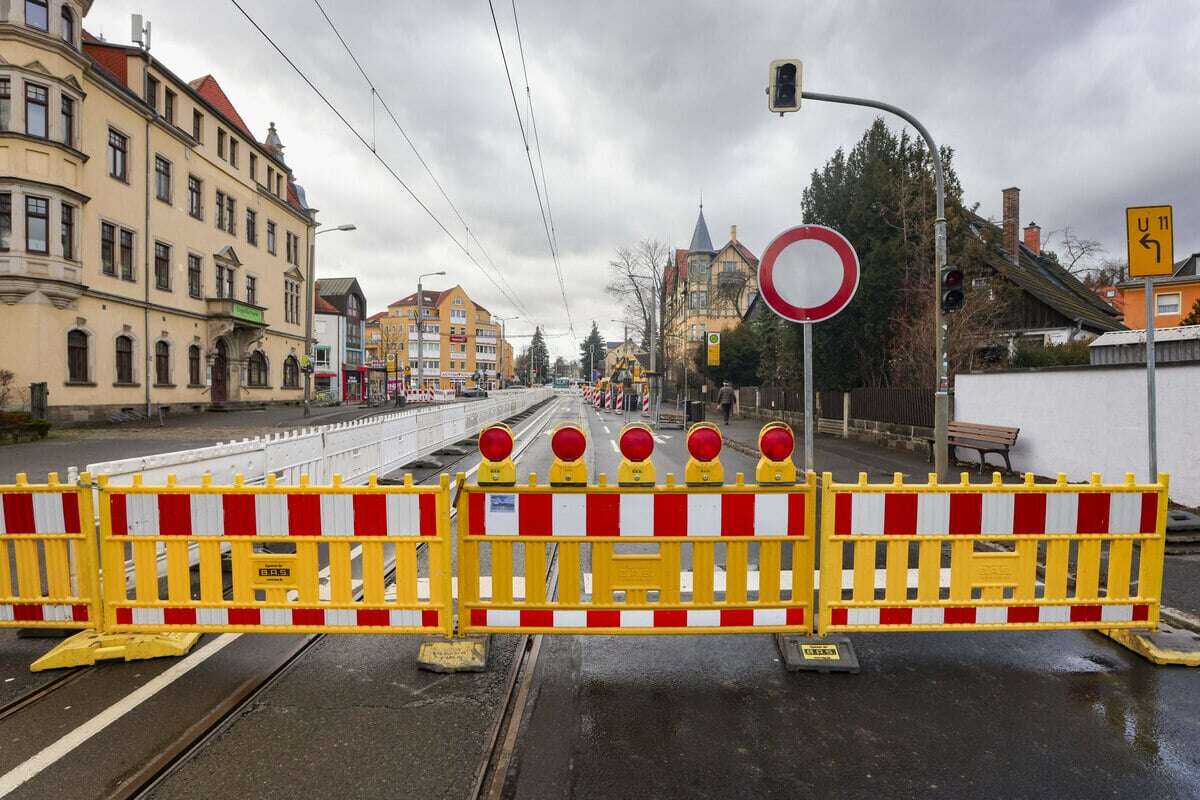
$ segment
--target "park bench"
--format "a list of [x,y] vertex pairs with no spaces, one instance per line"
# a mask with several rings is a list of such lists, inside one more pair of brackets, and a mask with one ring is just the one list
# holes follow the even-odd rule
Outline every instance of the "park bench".
[[[951,420],[948,424],[948,442],[951,460],[957,462],[956,448],[961,447],[977,450],[980,457],[979,471],[981,472],[985,463],[986,454],[993,453],[1000,455],[1004,458],[1007,471],[1012,471],[1009,453],[1011,447],[1015,445],[1019,432],[1018,428]],[[929,445],[930,461],[933,456],[933,439],[927,439]]]

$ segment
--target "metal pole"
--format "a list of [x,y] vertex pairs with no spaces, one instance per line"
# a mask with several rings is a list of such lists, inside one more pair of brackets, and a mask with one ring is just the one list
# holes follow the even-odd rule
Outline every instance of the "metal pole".
[[801,91],[801,98],[812,100],[876,108],[899,116],[914,127],[922,136],[929,150],[934,165],[936,194],[934,291],[935,295],[935,357],[937,378],[935,396],[934,443],[934,467],[940,479],[948,477],[948,424],[950,412],[949,366],[945,347],[946,325],[940,303],[939,278],[941,270],[947,263],[947,237],[944,198],[944,172],[939,150],[927,129],[912,115],[899,107],[876,100],[830,94]]
[[1155,337],[1154,302],[1152,288],[1152,277],[1147,276],[1144,280],[1144,290],[1146,297],[1146,340],[1148,447],[1148,482],[1154,483],[1158,480],[1157,463],[1157,439],[1155,365]]
[[[423,388],[423,368],[424,358],[423,347],[424,341],[423,332],[424,328],[423,321],[423,296],[421,279],[419,276],[418,281],[417,304],[418,359],[418,384],[417,389],[419,393]],[[418,393],[418,402],[421,396]]]
[[803,373],[805,395],[804,400],[804,412],[805,416],[804,430],[805,468],[806,472],[814,470],[813,415],[813,382],[812,359],[812,322],[803,322]]

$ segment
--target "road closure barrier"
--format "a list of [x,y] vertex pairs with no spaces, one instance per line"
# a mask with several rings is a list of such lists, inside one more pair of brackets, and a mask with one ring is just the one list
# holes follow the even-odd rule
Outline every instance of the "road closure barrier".
[[[822,482],[822,524],[819,603],[821,632],[1157,628],[1159,613],[1167,504],[1167,476],[1152,484],[1137,484],[1130,473],[1123,484],[1105,485],[1096,474],[1088,484],[1068,484],[1061,474],[1055,483],[1036,483],[1030,474],[1019,484],[1002,484],[998,473],[990,485],[969,484],[965,473],[960,484],[939,484],[933,474],[925,484],[905,484],[899,475],[889,484],[869,484],[864,473],[856,484],[838,484],[826,472]],[[881,587],[875,578],[880,563],[884,577]],[[852,577],[843,581],[844,568]]]
[[[312,486],[303,477],[297,486],[281,486],[269,478],[265,486],[247,486],[238,476],[232,485],[183,486],[169,479],[165,485],[114,486],[100,480],[100,544],[105,575],[125,574],[127,562],[132,564],[131,581],[104,581],[104,631],[114,633],[178,632],[333,633],[450,633],[452,629],[450,575],[449,477],[432,486],[414,486],[409,475],[404,486],[382,486],[372,477],[365,486],[343,485],[337,475],[330,486]],[[158,551],[165,550],[167,569],[165,585],[158,578]],[[428,546],[425,575],[419,574],[418,545]],[[222,558],[228,558],[231,587],[226,593],[222,575]],[[192,571],[189,548],[198,549],[198,567]],[[394,580],[390,581],[386,565],[394,561]],[[361,570],[351,568],[360,559]]]
[[90,490],[59,482],[56,473],[50,473],[46,484],[29,484],[25,474],[18,474],[13,485],[0,485],[0,628],[84,629],[95,625],[99,619],[99,589],[93,549],[94,541]]

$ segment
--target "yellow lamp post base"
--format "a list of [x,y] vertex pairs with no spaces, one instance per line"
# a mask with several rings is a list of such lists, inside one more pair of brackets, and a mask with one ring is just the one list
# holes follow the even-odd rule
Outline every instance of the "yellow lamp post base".
[[98,661],[120,659],[131,661],[163,657],[179,657],[187,654],[200,638],[200,633],[102,634],[88,630],[70,637],[31,664],[31,672],[95,665]]

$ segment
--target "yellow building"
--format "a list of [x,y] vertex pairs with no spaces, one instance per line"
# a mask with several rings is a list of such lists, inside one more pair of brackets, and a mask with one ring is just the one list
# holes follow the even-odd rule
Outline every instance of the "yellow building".
[[759,259],[737,239],[737,225],[731,226],[730,239],[720,250],[713,247],[701,206],[689,249],[676,249],[674,260],[664,267],[664,288],[663,335],[667,380],[682,387],[685,361],[688,373],[692,372],[694,355],[709,331],[723,331],[736,327],[758,291],[757,274]]
[[51,418],[60,421],[105,419],[117,412],[198,411],[213,404],[300,401],[304,395],[299,360],[310,331],[311,244],[315,219],[283,158],[283,147],[272,125],[264,142],[259,143],[211,75],[185,82],[138,45],[122,46],[95,39],[81,29],[92,0],[34,0],[0,5],[0,266],[0,368],[14,371],[16,386],[47,383]]
[[424,324],[423,345],[419,353],[417,325],[417,297],[415,293],[389,304],[386,315],[378,319],[381,357],[386,359],[388,353],[396,353],[396,363],[409,366],[409,384],[414,387],[422,370],[425,388],[451,389],[481,385],[486,388],[497,388],[502,380],[501,356],[505,358],[508,377],[512,369],[512,349],[510,345],[501,346],[501,324],[493,319],[488,310],[471,300],[460,285],[444,291],[424,290],[421,302]]

